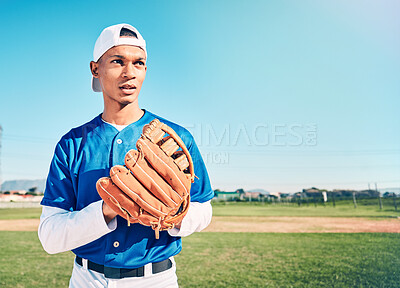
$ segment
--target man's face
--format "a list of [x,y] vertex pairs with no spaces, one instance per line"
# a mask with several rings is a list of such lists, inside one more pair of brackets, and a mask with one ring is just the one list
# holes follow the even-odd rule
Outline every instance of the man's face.
[[91,62],[90,64],[93,77],[98,78],[102,88],[105,104],[106,105],[118,102],[121,105],[127,105],[137,101],[139,93],[147,71],[145,52],[139,47],[127,45],[121,45],[110,49],[96,62]]

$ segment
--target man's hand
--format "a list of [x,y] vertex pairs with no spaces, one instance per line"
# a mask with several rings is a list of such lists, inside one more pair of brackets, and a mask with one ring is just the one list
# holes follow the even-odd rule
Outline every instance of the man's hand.
[[115,212],[103,201],[102,208],[104,218],[107,224],[109,224],[113,218],[115,218],[118,214]]

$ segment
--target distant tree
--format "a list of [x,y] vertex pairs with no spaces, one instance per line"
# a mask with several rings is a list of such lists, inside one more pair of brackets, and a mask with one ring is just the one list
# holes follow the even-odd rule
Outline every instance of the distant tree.
[[240,188],[241,189],[237,189],[236,192],[240,194],[244,194],[245,193],[244,189]]
[[32,187],[28,189],[28,193],[29,192],[37,193],[38,189],[38,187]]
[[385,192],[383,195],[384,198],[389,198],[394,197],[394,193],[390,192]]
[[39,191],[38,192],[38,187],[33,187],[29,188],[26,194],[27,195],[37,195]]

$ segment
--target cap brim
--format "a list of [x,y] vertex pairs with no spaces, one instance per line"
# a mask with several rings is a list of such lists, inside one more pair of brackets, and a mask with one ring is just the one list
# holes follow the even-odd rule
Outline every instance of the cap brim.
[[101,86],[99,80],[99,79],[92,77],[92,88],[94,92],[102,92]]

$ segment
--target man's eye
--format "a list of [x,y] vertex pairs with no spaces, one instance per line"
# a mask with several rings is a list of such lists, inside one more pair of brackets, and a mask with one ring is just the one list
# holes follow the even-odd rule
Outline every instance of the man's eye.
[[111,61],[111,63],[120,64],[121,64],[122,66],[123,62],[121,59],[118,59]]
[[137,61],[135,64],[142,66],[146,64],[142,61]]

